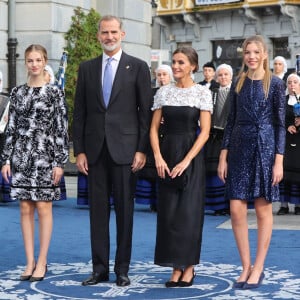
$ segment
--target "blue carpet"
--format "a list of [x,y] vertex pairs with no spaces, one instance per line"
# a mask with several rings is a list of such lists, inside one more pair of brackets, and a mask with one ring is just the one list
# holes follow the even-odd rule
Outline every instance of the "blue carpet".
[[[24,268],[25,260],[19,218],[19,210],[18,203],[12,203],[0,204],[1,217],[0,224],[1,241],[0,246],[0,299],[32,300],[51,299],[121,299],[125,300],[138,299],[206,299],[223,300],[234,299],[238,300],[249,299],[257,300],[282,299],[300,299],[300,230],[274,230],[271,244],[265,267],[265,273],[266,277],[260,289],[244,291],[232,289],[232,284],[240,272],[240,263],[233,235],[231,230],[216,228],[229,217],[206,215],[205,220],[201,259],[201,263],[195,268],[197,274],[193,287],[169,289],[164,287],[164,282],[168,280],[171,270],[154,265],[153,260],[156,224],[156,214],[150,212],[149,206],[136,204],[135,211],[132,261],[129,275],[132,283],[129,287],[120,288],[114,284],[113,261],[115,249],[115,218],[113,210],[111,217],[111,264],[110,281],[93,286],[82,287],[81,282],[91,273],[88,208],[77,206],[75,198],[63,201],[59,201],[54,204],[54,230],[49,254],[48,271],[44,281],[35,283],[21,282],[18,279]],[[250,230],[251,245],[255,246],[256,230]]]

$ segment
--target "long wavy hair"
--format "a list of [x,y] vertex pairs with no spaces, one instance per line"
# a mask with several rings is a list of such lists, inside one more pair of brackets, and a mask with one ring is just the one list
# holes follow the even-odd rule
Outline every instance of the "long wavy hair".
[[[263,61],[263,67],[265,72],[262,80],[265,97],[267,99],[269,91],[272,75],[272,73],[269,67],[269,63],[268,54],[265,59]],[[261,35],[255,35],[247,38],[243,43],[242,47],[243,51],[243,55],[245,55],[245,51],[249,43],[254,43],[262,50],[266,53],[268,53],[268,49],[266,43]],[[249,72],[248,70],[245,71],[246,67],[244,61],[243,62],[242,67],[238,75],[238,79],[236,87],[236,92],[239,93]]]

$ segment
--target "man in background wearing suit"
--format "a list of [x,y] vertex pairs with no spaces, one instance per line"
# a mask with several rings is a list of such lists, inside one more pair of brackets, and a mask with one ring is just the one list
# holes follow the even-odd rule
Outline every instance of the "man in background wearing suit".
[[109,280],[109,258],[110,246],[109,227],[110,207],[109,198],[113,189],[114,205],[116,217],[117,241],[114,270],[118,287],[130,285],[128,274],[131,256],[134,198],[136,179],[135,173],[144,167],[146,160],[146,153],[149,146],[149,128],[151,120],[152,93],[150,71],[146,62],[125,53],[121,48],[121,42],[125,35],[122,26],[122,21],[114,16],[103,16],[99,22],[97,37],[102,46],[104,53],[98,57],[80,64],[76,89],[73,124],[73,142],[78,170],[88,176],[90,208],[90,229],[93,271],[91,276],[82,282],[83,285],[92,285]]
[[198,83],[201,85],[204,85],[210,89],[212,91],[214,91],[219,88],[219,83],[216,82],[214,78],[215,78],[215,72],[216,70],[214,65],[213,62],[208,62],[204,64],[202,68],[203,70],[204,80]]

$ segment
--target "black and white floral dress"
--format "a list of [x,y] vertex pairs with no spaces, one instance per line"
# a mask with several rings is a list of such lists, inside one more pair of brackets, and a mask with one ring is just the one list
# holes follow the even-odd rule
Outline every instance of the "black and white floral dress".
[[11,198],[21,200],[46,201],[59,200],[60,196],[60,190],[59,185],[54,187],[52,176],[54,166],[63,167],[68,158],[68,136],[67,113],[65,102],[64,94],[58,87],[47,84],[41,87],[30,87],[26,84],[13,88],[10,97],[10,106],[9,119],[6,131],[6,140],[2,155],[2,163],[10,161],[12,173],[11,192]]

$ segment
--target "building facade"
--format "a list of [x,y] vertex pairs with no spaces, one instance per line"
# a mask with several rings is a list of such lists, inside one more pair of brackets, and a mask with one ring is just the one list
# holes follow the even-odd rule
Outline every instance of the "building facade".
[[16,48],[16,85],[20,84],[26,81],[26,73],[24,65],[24,51],[28,45],[35,43],[41,44],[47,48],[49,59],[49,63],[53,68],[55,72],[58,68],[59,63],[65,44],[64,33],[68,31],[75,8],[80,7],[87,13],[92,7],[101,15],[111,14],[120,17],[123,21],[126,34],[123,45],[123,49],[129,54],[139,57],[150,64],[151,44],[151,33],[152,9],[150,0],[73,0],[44,0],[40,1],[32,0],[0,0],[0,70],[2,71],[4,79],[4,90],[8,89],[8,58],[7,60],[8,49],[7,42],[14,39],[17,41]]
[[[155,39],[160,41],[160,45],[156,45],[157,49],[161,49],[169,52],[169,63],[171,60],[171,53],[180,45],[190,45],[196,49],[198,53],[200,66],[209,61],[213,61],[216,66],[222,63],[227,63],[231,65],[236,73],[241,65],[241,45],[245,37],[256,34],[264,35],[269,47],[270,67],[272,68],[273,63],[272,59],[278,55],[285,57],[290,71],[295,69],[296,59],[296,54],[300,53],[300,26],[299,22],[300,14],[300,0],[283,0],[279,1],[263,0],[247,0],[243,1],[235,0],[156,0],[157,10],[154,19],[155,26],[159,26],[160,30]],[[196,75],[197,81],[202,79],[202,69]]]

